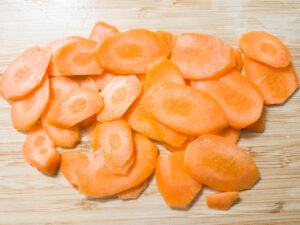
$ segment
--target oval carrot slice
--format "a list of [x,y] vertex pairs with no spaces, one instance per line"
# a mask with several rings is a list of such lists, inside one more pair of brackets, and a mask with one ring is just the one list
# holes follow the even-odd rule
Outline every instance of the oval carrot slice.
[[26,98],[21,100],[15,101],[12,103],[11,110],[11,119],[14,127],[19,130],[26,130],[32,127],[35,123],[40,117],[45,109],[49,100],[49,82],[47,77],[45,77],[45,78],[37,89]]
[[189,174],[184,171],[184,152],[177,152],[175,153],[167,154],[159,156],[157,161],[156,172],[156,184],[159,191],[163,197],[167,205],[174,207],[184,208],[190,203],[201,189],[202,185],[197,183]]
[[23,145],[23,153],[25,160],[40,171],[50,175],[54,173],[58,166],[60,162],[60,154],[56,149],[54,144],[43,129],[43,128],[38,126],[36,127],[32,127],[29,132]]
[[262,31],[253,31],[242,34],[239,39],[239,45],[243,51],[245,56],[249,58],[266,64],[272,67],[287,67],[291,61],[291,57],[288,50],[284,44],[276,37],[266,32]]
[[25,98],[29,94],[33,92],[39,85],[42,81],[45,76],[45,73],[51,57],[50,53],[47,49],[36,46],[26,50],[20,55],[8,66],[4,72],[1,77],[0,84],[0,95],[7,100],[19,100]]
[[215,135],[220,136],[224,138],[228,141],[233,144],[236,144],[239,139],[240,135],[240,130],[235,129],[231,127],[228,127],[226,128],[215,134]]
[[98,43],[88,39],[81,39],[81,40],[67,44],[57,50],[53,57],[53,62],[57,68],[59,72],[65,75],[84,75],[101,74],[103,71],[98,65],[93,54],[97,44]]
[[210,208],[222,210],[228,210],[234,202],[238,199],[239,195],[239,193],[237,192],[225,192],[221,193],[204,196],[206,197],[206,201],[208,208]]
[[97,197],[102,197],[116,194],[134,187],[138,185],[148,178],[152,174],[154,170],[157,158],[158,152],[157,148],[150,140],[143,136],[135,133],[133,137],[135,149],[135,160],[131,168],[126,175],[120,175],[108,174],[104,172],[100,169],[96,170],[95,168],[100,164],[98,163],[92,165],[90,164],[81,168],[78,173],[79,189],[80,192],[87,195]]
[[234,69],[235,69],[240,72],[242,71],[243,65],[242,53],[241,52],[239,49],[235,49],[234,51],[235,55],[235,65]]
[[216,132],[226,127],[227,125],[227,120],[222,110],[212,97],[205,93],[192,88],[188,86],[167,82],[165,83],[153,86],[146,94],[143,102],[146,110],[152,113],[154,117],[162,123],[176,131],[193,136],[207,133]]
[[112,73],[128,75],[131,74],[144,74],[146,71],[150,63],[161,57],[167,57],[169,53],[168,47],[164,41],[155,33],[147,30],[141,29],[132,30],[111,36],[105,39],[102,44],[95,53],[96,59],[100,67]]
[[98,121],[102,122],[120,118],[126,111],[134,101],[141,93],[142,85],[136,76],[132,75],[128,76],[119,76],[110,81],[101,92],[101,95],[103,99],[104,106],[100,113],[98,114],[97,119]]
[[102,74],[98,75],[91,75],[91,77],[95,82],[99,90],[105,89],[103,88],[112,80],[119,75],[112,74],[108,72],[104,71]]
[[263,99],[261,95],[256,86],[236,70],[232,70],[225,75],[216,80],[196,82],[192,82],[192,86],[205,92],[212,96],[221,106],[228,120],[229,125],[237,129],[246,127],[255,122],[260,116],[263,106]]
[[165,42],[169,49],[170,54],[172,50],[174,45],[173,44],[173,38],[174,40],[173,34],[167,31],[163,31],[159,30],[160,31],[156,31],[156,33],[164,42],[165,40]]
[[239,147],[226,141],[224,138],[213,135],[208,135],[199,137],[188,145],[185,152],[185,158],[184,163],[186,171],[197,181],[202,184],[204,184],[218,190],[227,191],[236,191],[248,189],[252,187],[259,177],[259,173],[254,161],[246,151]]
[[144,181],[140,184],[130,189],[124,191],[117,194],[117,197],[123,200],[137,199],[141,194],[147,187],[149,182],[147,178],[145,181]]
[[185,79],[198,80],[217,78],[234,67],[235,63],[235,58],[233,49],[227,44],[220,39],[209,35],[189,33],[185,33],[178,36],[177,40],[172,52],[171,59],[174,63],[178,65]]
[[264,132],[265,126],[265,109],[263,108],[260,118],[254,123],[247,127],[246,128],[247,131],[255,132],[259,132],[260,133]]
[[101,21],[98,21],[94,26],[90,35],[89,39],[90,39],[96,42],[101,43],[108,37],[114,34],[119,33],[118,29],[114,26],[108,24]]
[[189,143],[190,143],[194,140],[195,140],[196,137],[188,137],[182,145],[178,147],[174,147],[165,143],[162,143],[162,144],[168,151],[173,152],[184,151]]
[[297,75],[292,64],[285,68],[273,68],[265,65],[246,58],[244,58],[244,66],[246,77],[250,79],[254,84],[256,84],[259,89],[263,95],[265,104],[269,105],[274,104],[280,104],[286,101],[295,91],[298,87],[298,80]]

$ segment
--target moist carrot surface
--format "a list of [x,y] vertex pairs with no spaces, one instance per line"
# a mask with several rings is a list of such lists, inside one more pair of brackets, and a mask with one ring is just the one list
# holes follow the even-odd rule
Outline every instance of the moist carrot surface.
[[91,75],[91,77],[95,82],[99,90],[105,89],[103,88],[113,79],[119,75],[112,74],[105,71],[102,74],[98,75]]
[[99,43],[100,44],[108,37],[114,34],[119,33],[118,29],[114,26],[113,26],[101,21],[98,21],[94,26],[90,35],[89,39],[93,40],[94,41]]
[[147,188],[149,182],[147,178],[145,181],[144,181],[140,184],[130,189],[124,191],[117,194],[117,197],[123,200],[136,199],[140,196],[143,191]]
[[247,127],[246,128],[247,131],[255,132],[259,132],[260,133],[264,132],[265,126],[265,110],[264,108],[259,119],[254,123]]
[[239,193],[237,192],[225,192],[221,193],[204,196],[206,197],[206,202],[208,207],[210,208],[222,210],[228,210],[231,206],[237,199],[239,197]]
[[241,72],[243,67],[243,63],[242,54],[240,50],[236,49],[234,50],[235,56],[235,65],[234,69],[235,69],[240,72]]

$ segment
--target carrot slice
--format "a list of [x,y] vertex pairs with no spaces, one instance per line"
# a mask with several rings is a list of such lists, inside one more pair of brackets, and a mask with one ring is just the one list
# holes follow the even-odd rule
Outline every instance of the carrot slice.
[[120,118],[123,115],[133,102],[139,95],[143,86],[136,76],[131,75],[129,76],[119,76],[110,81],[101,92],[102,99],[103,97],[104,106],[101,112],[97,115],[97,120],[101,122]]
[[50,116],[49,117],[48,122],[53,125],[64,128],[68,128],[73,126],[96,113],[100,111],[103,105],[101,96],[98,91],[88,88],[82,88],[78,87],[80,88],[75,88],[65,94],[56,102],[54,106],[50,112]]
[[105,39],[102,44],[95,53],[96,59],[100,66],[102,68],[112,73],[128,75],[129,74],[144,74],[146,71],[150,63],[161,57],[168,57],[169,51],[167,44],[155,33],[147,30],[141,29],[135,29],[137,30],[132,30],[111,36]]
[[162,144],[168,151],[173,152],[184,151],[189,143],[190,143],[197,137],[188,137],[182,145],[178,147],[174,147],[165,143],[162,143]]
[[40,171],[50,175],[54,173],[58,166],[60,161],[60,154],[56,149],[54,144],[43,129],[42,127],[37,126],[31,128],[29,132],[23,145],[23,153],[25,160]]
[[104,172],[100,169],[94,169],[99,166],[99,162],[94,164],[89,164],[81,168],[78,173],[79,189],[80,192],[87,195],[96,197],[100,197],[112,195],[127,190],[136,186],[140,184],[152,174],[154,170],[157,158],[158,152],[157,148],[150,140],[143,136],[136,133],[133,137],[135,148],[135,160],[131,168],[126,175],[120,175],[108,174]]
[[13,102],[12,104],[11,111],[11,119],[14,127],[19,130],[26,130],[32,127],[35,123],[40,117],[45,109],[49,100],[49,82],[47,77],[45,77],[45,78],[37,89],[26,98],[22,100],[18,100]]
[[235,54],[235,65],[234,69],[235,69],[240,72],[241,72],[243,67],[243,63],[242,54],[240,50],[236,49],[234,50]]
[[226,128],[215,134],[215,135],[220,136],[224,138],[228,141],[233,144],[236,144],[239,139],[240,135],[240,130],[235,129],[231,127],[228,127]]
[[77,172],[83,164],[87,162],[88,160],[87,156],[78,151],[63,151],[61,155],[61,160],[60,169],[62,173],[65,177],[72,185],[77,186],[78,184]]
[[205,92],[211,95],[221,106],[223,110],[227,117],[230,126],[237,129],[246,127],[255,122],[260,116],[263,106],[263,99],[261,95],[256,86],[236,70],[232,70],[225,75],[220,78],[216,80],[196,82],[192,82],[192,86]]
[[222,193],[214,194],[205,196],[206,198],[206,202],[208,207],[211,208],[221,210],[228,210],[234,202],[238,199],[239,195],[239,192],[224,192]]
[[236,191],[248,189],[259,179],[259,173],[254,161],[246,151],[234,144],[229,143],[225,138],[213,135],[207,135],[199,137],[188,145],[185,152],[185,158],[184,163],[186,171],[197,181],[202,184],[204,184],[218,190],[227,191]]
[[156,183],[157,187],[164,199],[167,205],[174,207],[178,207],[183,208],[187,206],[194,198],[201,189],[202,185],[196,182],[189,174],[184,171],[184,160],[185,152],[177,152],[175,153],[167,154],[159,156],[157,161],[156,172]]
[[95,82],[99,90],[103,90],[106,85],[112,80],[119,75],[112,74],[108,72],[104,71],[102,74],[98,75],[92,75],[91,77]]
[[162,123],[176,131],[193,136],[208,133],[216,132],[226,127],[227,125],[227,120],[222,110],[212,97],[205,93],[184,85],[168,82],[153,86],[145,95],[144,101],[146,110],[152,113],[154,117]]
[[84,79],[78,80],[79,86],[83,88],[85,87],[90,88],[94,90],[98,91],[98,88],[95,82],[91,77],[88,77]]
[[199,80],[216,78],[220,76],[234,67],[235,63],[235,58],[233,49],[227,44],[221,40],[213,36],[201,34],[186,33],[178,36],[177,40],[172,52],[171,59],[175,64],[177,64],[183,74],[184,78],[194,80]]
[[265,104],[280,104],[286,101],[295,91],[298,87],[298,80],[297,75],[292,64],[285,68],[273,68],[265,65],[246,58],[244,58],[244,66],[246,77],[256,84],[259,89],[263,95]]
[[259,119],[254,123],[247,127],[246,128],[247,131],[255,132],[259,132],[260,133],[264,132],[265,126],[265,110],[264,108]]
[[29,94],[33,92],[39,85],[42,81],[45,76],[45,73],[51,57],[50,53],[47,49],[36,46],[26,50],[20,55],[8,66],[4,72],[1,77],[0,84],[0,95],[7,100],[19,100],[25,98]]
[[98,21],[94,26],[90,35],[89,39],[90,39],[96,42],[101,43],[108,37],[114,34],[119,33],[118,29],[114,26],[108,24],[101,21]]
[[140,184],[130,189],[124,191],[117,194],[117,197],[123,200],[137,199],[141,194],[147,187],[149,182],[147,178],[145,181],[144,181]]
[[98,65],[93,54],[94,49],[96,48],[97,42],[87,39],[81,39],[81,40],[67,44],[57,50],[53,57],[53,62],[57,68],[59,72],[65,75],[82,75],[101,74],[103,71]]
[[173,34],[167,31],[163,31],[159,30],[160,31],[156,31],[156,34],[164,41],[165,41],[166,44],[169,48],[169,52],[171,52],[173,48],[174,44],[173,46],[173,38],[174,40]]
[[243,51],[244,55],[250,59],[259,61],[272,67],[287,67],[291,61],[291,57],[289,52],[285,45],[276,37],[266,32],[262,31],[252,31],[247,33],[242,34],[239,40],[239,45]]
[[144,89],[146,93],[153,85],[167,81],[176,83],[184,85],[185,83],[181,72],[177,66],[166,58],[161,58],[150,66],[147,73],[146,78],[144,85]]

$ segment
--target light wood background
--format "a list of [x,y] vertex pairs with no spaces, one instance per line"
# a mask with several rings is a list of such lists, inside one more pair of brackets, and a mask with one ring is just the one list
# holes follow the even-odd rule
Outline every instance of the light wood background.
[[[212,191],[205,188],[189,210],[173,210],[166,206],[155,185],[154,178],[149,187],[137,201],[123,201],[113,198],[102,200],[88,199],[72,188],[60,173],[54,178],[43,175],[24,162],[21,152],[21,147],[26,134],[14,130],[10,121],[10,104],[0,99],[0,224],[20,224],[24,225],[43,224],[209,224],[300,224],[300,95],[298,91],[286,104],[267,108],[266,119],[266,129],[263,134],[243,133],[239,145],[248,150],[255,160],[260,170],[262,179],[253,189],[241,193],[241,200],[228,211],[224,212],[207,209],[204,196]],[[290,49],[296,70],[300,75],[300,1],[234,0],[229,1],[203,0],[166,0],[162,1],[154,0],[91,0],[57,1],[37,0],[0,0],[0,75],[13,59],[26,48],[35,45],[43,45],[51,40],[70,35],[80,35],[88,37],[94,23],[99,19],[115,25],[122,31],[134,28],[145,28],[153,30],[163,29],[177,34],[183,32],[199,32],[218,36],[237,48],[237,38],[241,33],[252,30],[265,30],[279,37]],[[91,143],[84,137],[77,149],[90,152]],[[160,146],[162,154],[166,152]]]

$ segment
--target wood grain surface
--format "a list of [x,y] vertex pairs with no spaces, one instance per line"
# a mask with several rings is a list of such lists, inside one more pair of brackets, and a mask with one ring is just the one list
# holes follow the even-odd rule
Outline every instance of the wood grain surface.
[[[10,104],[0,99],[0,224],[20,224],[24,225],[43,224],[207,224],[300,224],[300,93],[296,92],[284,105],[268,107],[266,114],[266,131],[262,134],[243,132],[239,144],[251,153],[261,172],[261,179],[252,190],[242,192],[240,200],[231,210],[224,212],[207,209],[204,196],[214,191],[205,188],[188,210],[173,210],[166,206],[155,185],[155,178],[151,181],[150,185],[137,201],[122,201],[115,198],[101,199],[88,199],[72,188],[60,173],[55,178],[43,175],[24,162],[21,152],[21,147],[27,133],[14,131],[10,119]],[[57,0],[0,0],[0,75],[13,59],[26,48],[35,45],[44,45],[51,40],[70,35],[81,35],[87,37],[95,21],[102,20],[115,25],[122,31],[134,28],[145,28],[153,30],[167,30],[176,34],[184,32],[197,32],[216,35],[237,48],[237,38],[241,33],[252,30],[265,30],[279,37],[289,47],[296,70],[300,75],[300,1],[234,0],[229,1],[203,0],[150,0],[75,0],[71,1]],[[84,136],[82,141],[76,148],[86,152],[91,152],[91,143]],[[160,145],[161,154],[167,153]]]

